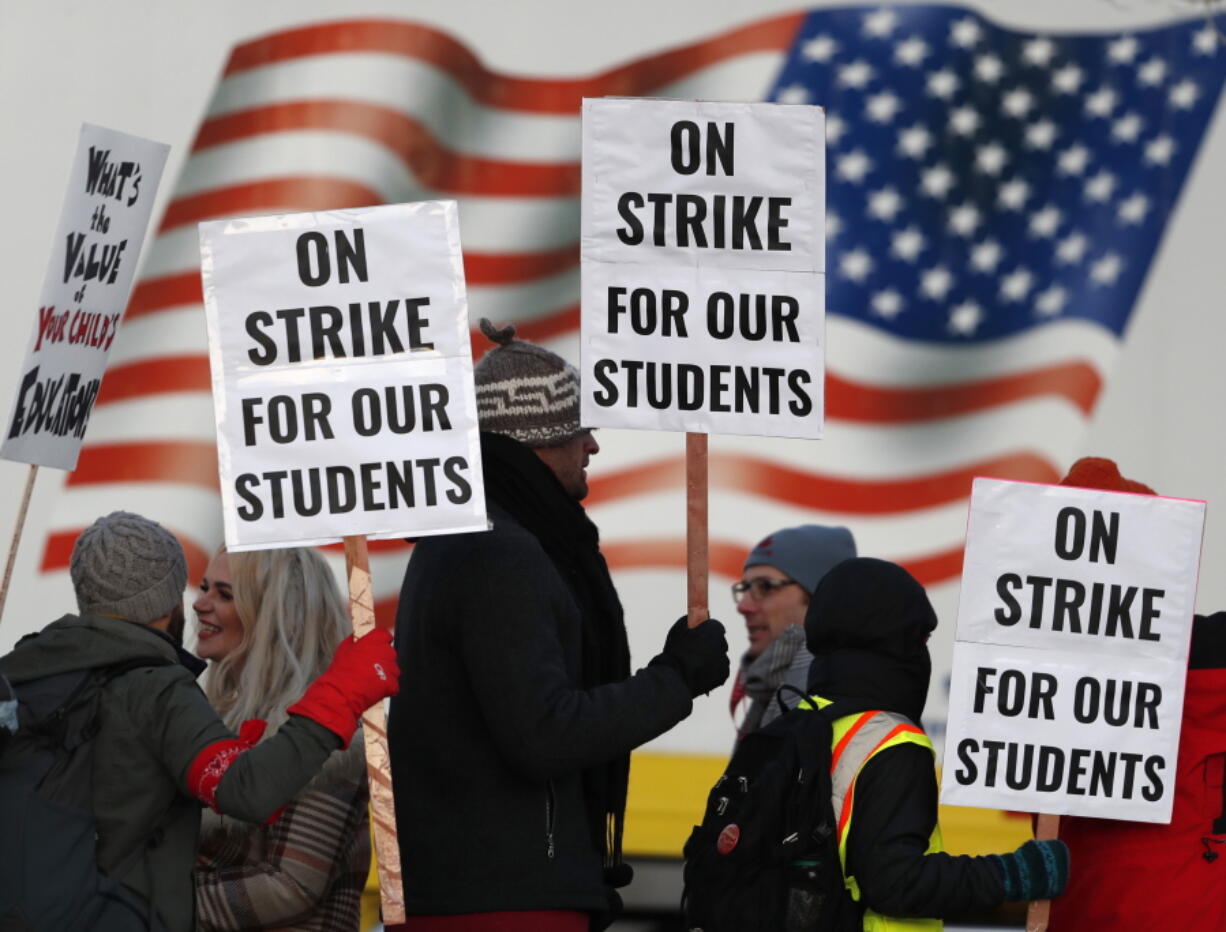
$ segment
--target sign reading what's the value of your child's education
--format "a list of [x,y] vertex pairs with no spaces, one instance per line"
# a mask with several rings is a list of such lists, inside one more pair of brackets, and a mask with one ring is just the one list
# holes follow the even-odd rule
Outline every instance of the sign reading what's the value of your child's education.
[[813,106],[605,98],[583,101],[582,296],[581,335],[583,424],[596,426],[814,438],[822,435],[824,370],[825,172],[823,112]]
[[946,804],[1161,823],[1170,821],[1205,504],[1198,501],[977,478],[973,486],[953,664],[941,799]]
[[5,459],[70,470],[74,469],[127,301],[169,146],[90,124],[83,124],[27,351],[0,452]]
[[449,200],[214,222],[200,224],[203,287],[209,334],[226,544],[236,550],[327,542],[358,534],[375,539],[483,530],[486,523],[466,299],[456,205]]

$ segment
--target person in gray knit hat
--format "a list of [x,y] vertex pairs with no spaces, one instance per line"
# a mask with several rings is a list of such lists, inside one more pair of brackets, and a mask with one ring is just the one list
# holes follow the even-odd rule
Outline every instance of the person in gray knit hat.
[[[341,643],[328,667],[286,711],[288,720],[262,742],[265,722],[247,721],[236,736],[220,719],[194,681],[205,665],[184,651],[165,633],[180,608],[188,575],[183,550],[173,534],[154,521],[122,510],[99,519],[77,537],[69,567],[81,615],[66,615],[26,638],[0,660],[0,678],[11,683],[21,701],[17,729],[9,736],[0,773],[0,825],[5,826],[5,858],[0,865],[0,927],[8,917],[24,929],[158,929],[167,932],[190,932],[195,926],[192,866],[196,858],[202,803],[225,815],[257,823],[269,820],[308,783],[334,751],[348,743],[364,710],[396,692],[399,671],[388,631]],[[67,720],[81,739],[47,747],[48,720]],[[54,863],[57,870],[36,872],[30,884],[22,865]],[[95,839],[92,849],[80,844],[81,837]]]
[[[836,565],[857,556],[855,540],[849,529],[811,524],[781,529],[762,539],[745,559],[741,580],[732,586],[733,597],[746,624],[749,643],[732,690],[731,709],[734,721],[738,721],[738,738],[767,724],[781,713],[773,697],[784,683],[804,691],[813,657],[805,645],[804,620],[811,596],[826,573]],[[793,708],[800,698],[789,691],[783,696],[787,705]]]

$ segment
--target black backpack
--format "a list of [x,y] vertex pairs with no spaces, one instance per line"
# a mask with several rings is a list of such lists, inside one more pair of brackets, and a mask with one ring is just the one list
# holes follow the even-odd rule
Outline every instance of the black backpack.
[[702,824],[695,827],[685,846],[683,910],[689,932],[838,932],[861,929],[862,911],[845,890],[838,852],[830,773],[832,731],[830,718],[806,697],[807,708],[788,709],[773,722],[741,738],[725,771],[710,792]]
[[[0,730],[0,932],[51,932],[55,930],[97,930],[101,932],[160,929],[146,904],[117,881],[99,872],[95,856],[96,825],[92,807],[93,756],[102,688],[114,678],[131,670],[172,663],[163,657],[143,657],[108,667],[63,673],[19,684],[15,689],[18,706],[17,731]],[[176,802],[139,846],[123,858],[113,873],[122,878],[160,837],[180,807]]]

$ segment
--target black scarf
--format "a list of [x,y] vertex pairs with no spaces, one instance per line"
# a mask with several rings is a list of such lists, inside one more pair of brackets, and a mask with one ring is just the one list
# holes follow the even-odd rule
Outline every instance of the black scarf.
[[[630,673],[629,649],[622,608],[600,549],[598,532],[580,503],[567,493],[550,468],[525,445],[506,436],[482,432],[481,441],[486,498],[509,513],[511,517],[536,538],[572,592],[583,618],[581,688],[588,689],[626,679]],[[587,813],[593,836],[599,843],[606,868],[620,863],[630,756],[624,753],[603,765],[587,768],[582,775]]]

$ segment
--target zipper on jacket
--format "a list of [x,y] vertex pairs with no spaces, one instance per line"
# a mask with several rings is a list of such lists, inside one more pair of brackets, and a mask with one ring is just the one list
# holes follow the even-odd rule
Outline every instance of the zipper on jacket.
[[555,827],[556,805],[555,793],[553,784],[551,779],[547,784],[547,790],[545,804],[545,825],[546,851],[548,859],[553,859],[555,855],[554,832]]

